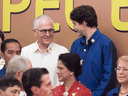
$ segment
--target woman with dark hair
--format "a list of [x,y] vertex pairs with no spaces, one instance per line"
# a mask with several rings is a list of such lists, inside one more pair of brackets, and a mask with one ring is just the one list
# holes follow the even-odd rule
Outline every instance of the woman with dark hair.
[[58,71],[57,71],[59,82],[64,82],[63,85],[57,86],[53,91],[53,96],[92,96],[91,91],[85,86],[77,81],[76,79],[82,72],[82,67],[80,63],[80,58],[77,54],[73,53],[64,53],[66,54],[61,54],[59,57],[57,68],[58,68]]

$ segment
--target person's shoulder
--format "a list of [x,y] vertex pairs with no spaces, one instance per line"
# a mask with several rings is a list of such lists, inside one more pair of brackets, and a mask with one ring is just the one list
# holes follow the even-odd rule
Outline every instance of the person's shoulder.
[[26,46],[22,48],[21,53],[22,57],[23,56],[27,55],[33,52],[34,49],[35,51],[36,47],[35,43],[33,43],[31,44]]
[[113,95],[115,92],[116,88],[115,88],[111,90],[105,95],[108,96],[113,96]]
[[82,95],[91,96],[92,96],[92,94],[91,90],[86,87],[86,86],[81,83],[79,83],[79,87],[80,87],[82,92],[80,92],[84,94]]
[[58,85],[60,86],[56,86],[54,89],[56,90],[60,89],[63,85]]
[[86,86],[81,83],[79,83],[79,86],[83,89],[87,91],[92,91],[86,87]]
[[100,40],[103,42],[109,42],[107,43],[112,42],[113,42],[109,37],[102,33],[100,33]]
[[120,84],[118,87],[111,90],[105,95],[108,96],[114,96],[114,94],[118,94],[120,86]]
[[60,47],[67,48],[63,46],[53,42],[52,41],[51,45],[56,47]]
[[56,96],[59,92],[59,91],[63,85],[60,85],[56,87],[53,89],[53,96]]
[[60,50],[64,50],[68,51],[69,50],[65,47],[56,43],[52,42],[51,44],[52,48]]
[[98,43],[102,46],[115,46],[112,40],[104,34],[100,33],[99,34],[99,39],[98,37],[97,43]]
[[22,48],[23,51],[23,49],[34,48],[32,47],[36,44],[35,43],[31,43],[33,44],[30,44]]

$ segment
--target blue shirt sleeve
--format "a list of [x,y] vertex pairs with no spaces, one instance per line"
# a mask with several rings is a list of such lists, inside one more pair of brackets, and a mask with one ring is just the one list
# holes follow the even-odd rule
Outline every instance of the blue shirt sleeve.
[[116,53],[116,49],[112,41],[110,41],[109,44],[105,44],[103,47],[103,54],[102,52],[103,56],[103,77],[100,82],[97,88],[92,92],[93,96],[100,96],[103,92],[107,90],[108,91],[109,91],[111,87],[111,83],[113,86],[113,82],[114,84],[116,80],[116,76],[113,74],[116,74],[114,69],[116,66],[117,57]]

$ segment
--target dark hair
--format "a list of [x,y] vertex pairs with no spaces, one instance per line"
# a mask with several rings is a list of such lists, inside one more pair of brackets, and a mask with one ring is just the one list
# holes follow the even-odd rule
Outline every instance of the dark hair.
[[12,76],[2,76],[4,77],[0,77],[0,89],[4,91],[7,91],[5,90],[9,87],[12,87],[16,85],[19,85],[17,86],[21,88],[21,82],[20,84],[19,80]]
[[2,40],[3,42],[5,37],[2,31],[0,29],[0,37]]
[[47,69],[45,68],[32,68],[30,69],[29,69],[23,73],[22,80],[23,87],[25,91],[27,94],[27,96],[32,96],[33,94],[32,90],[31,92],[31,87],[34,86],[36,86],[40,88],[40,86],[43,81],[41,80],[41,76],[45,74],[48,74],[49,73]]
[[78,77],[82,72],[82,66],[80,64],[80,59],[79,55],[78,55],[75,53],[63,53],[65,54],[61,54],[60,53],[59,60],[63,61],[62,62],[67,68],[69,70],[72,72],[74,72],[75,77]]
[[83,6],[76,7],[70,14],[70,16],[71,20],[76,21],[80,24],[82,24],[84,20],[87,24],[87,26],[92,28],[93,27],[97,27],[98,26],[97,21],[97,16],[95,11],[94,8],[88,5],[81,5]]
[[22,49],[21,45],[16,39],[10,38],[11,39],[7,39],[2,42],[1,47],[1,51],[4,53],[6,49],[6,44],[8,43],[15,42],[19,44],[20,46],[20,53],[21,51],[21,47]]

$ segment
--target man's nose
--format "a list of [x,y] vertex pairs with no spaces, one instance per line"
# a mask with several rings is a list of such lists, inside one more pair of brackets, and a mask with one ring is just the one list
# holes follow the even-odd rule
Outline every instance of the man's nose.
[[50,33],[47,29],[46,35],[49,36],[50,34]]
[[54,88],[54,87],[51,83],[51,90],[55,89]]

